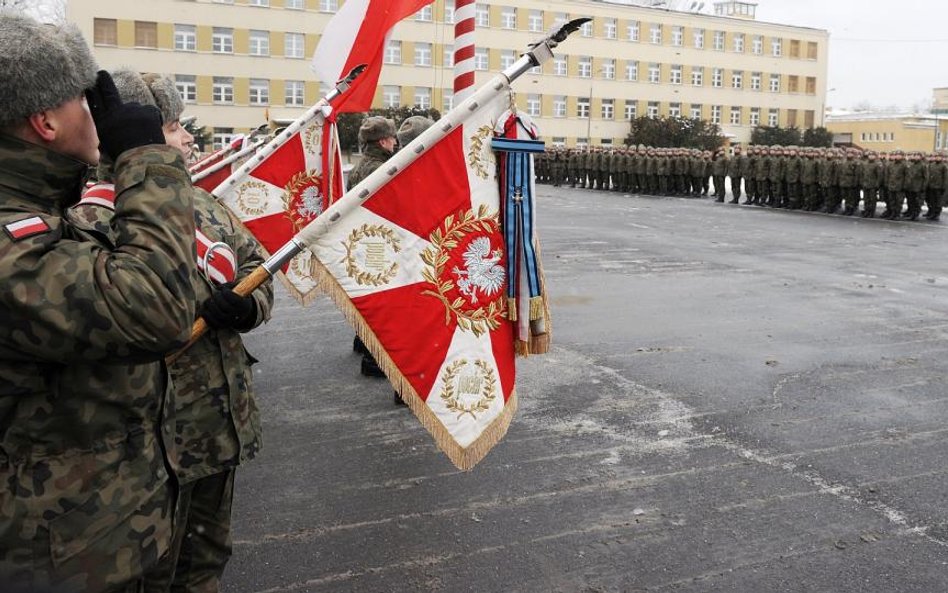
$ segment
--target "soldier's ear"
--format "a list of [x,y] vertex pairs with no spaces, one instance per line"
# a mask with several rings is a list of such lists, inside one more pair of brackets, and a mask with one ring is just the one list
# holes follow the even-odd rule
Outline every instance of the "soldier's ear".
[[37,137],[44,142],[48,143],[52,142],[56,139],[58,128],[54,115],[51,110],[47,110],[32,114],[27,119],[27,128]]

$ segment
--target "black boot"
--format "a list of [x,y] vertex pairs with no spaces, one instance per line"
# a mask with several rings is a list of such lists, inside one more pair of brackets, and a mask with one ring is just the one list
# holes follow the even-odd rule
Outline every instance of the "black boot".
[[368,350],[365,345],[363,341],[356,335],[353,340],[353,352],[364,355],[368,354]]
[[363,376],[370,377],[384,378],[385,374],[371,355],[367,353],[363,355],[361,363],[361,373]]

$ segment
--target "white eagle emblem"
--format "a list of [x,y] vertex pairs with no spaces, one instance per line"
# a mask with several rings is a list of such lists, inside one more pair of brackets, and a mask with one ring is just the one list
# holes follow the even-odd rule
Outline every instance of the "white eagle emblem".
[[489,238],[481,237],[472,241],[463,255],[465,266],[463,270],[455,266],[452,271],[458,277],[458,287],[461,293],[470,298],[471,303],[478,303],[478,291],[490,298],[502,289],[505,278],[505,269],[498,264],[502,256],[502,252],[499,248],[492,252]]
[[318,187],[312,185],[307,187],[301,192],[300,197],[301,204],[298,208],[298,212],[303,218],[308,219],[314,218],[322,213],[323,209],[321,194]]

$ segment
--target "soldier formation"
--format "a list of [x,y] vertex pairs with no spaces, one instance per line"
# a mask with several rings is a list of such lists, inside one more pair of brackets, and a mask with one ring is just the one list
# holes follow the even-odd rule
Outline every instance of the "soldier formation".
[[886,206],[879,218],[917,221],[925,205],[925,219],[939,221],[948,184],[948,155],[897,151],[887,152],[866,151],[856,148],[823,148],[751,145],[745,152],[737,146],[730,156],[723,147],[714,152],[683,148],[655,148],[642,146],[616,149],[601,147],[571,149],[560,147],[551,147],[535,161],[538,182],[554,185],[662,196],[700,197],[711,194],[717,202],[725,202],[729,177],[732,204],[754,205],[874,218],[877,214],[877,205],[880,201]]

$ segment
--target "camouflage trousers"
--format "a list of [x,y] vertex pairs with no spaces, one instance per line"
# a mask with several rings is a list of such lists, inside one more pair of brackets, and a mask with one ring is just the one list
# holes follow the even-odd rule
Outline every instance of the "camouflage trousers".
[[147,576],[143,593],[218,593],[220,578],[232,553],[231,532],[231,516],[235,469],[230,469],[182,485],[177,512],[178,519],[170,551]]

